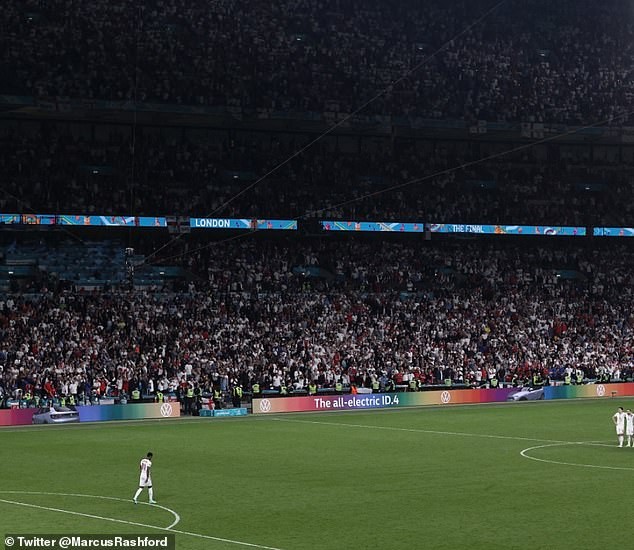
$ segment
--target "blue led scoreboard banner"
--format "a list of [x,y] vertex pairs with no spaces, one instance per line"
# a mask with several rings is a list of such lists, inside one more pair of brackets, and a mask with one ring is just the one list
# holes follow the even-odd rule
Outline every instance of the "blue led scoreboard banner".
[[[166,216],[116,216],[94,215],[48,214],[0,214],[0,223],[5,225],[50,226],[119,227],[165,228],[168,226]],[[265,219],[199,218],[189,218],[191,229],[226,229],[249,230],[297,230],[297,220]]]
[[586,236],[586,227],[570,226],[517,225],[493,225],[489,224],[481,225],[457,224],[426,224],[422,222],[380,222],[346,221],[325,220],[321,222],[323,231],[332,231],[375,232],[391,232],[424,233],[426,228],[433,233],[459,234],[469,233],[473,234],[551,236]]
[[221,218],[190,218],[190,225],[191,229],[225,229],[248,230],[297,230],[297,220],[257,219],[243,219]]
[[429,228],[432,233],[463,233],[480,234],[503,235],[545,236],[586,236],[586,228],[577,226],[554,226],[532,225],[489,225],[447,224],[430,224]]
[[76,215],[64,214],[0,214],[0,223],[9,224],[34,225],[45,226],[80,226],[103,227],[166,227],[166,217],[113,216]]
[[254,221],[256,225],[256,230],[297,230],[298,226],[297,220],[288,220],[266,219],[256,219]]
[[423,222],[374,222],[352,221],[338,221],[329,220],[321,222],[323,231],[345,231],[368,232],[391,232],[420,233],[424,232],[425,227]]
[[593,235],[601,237],[634,237],[634,228],[630,227],[594,227],[593,230]]

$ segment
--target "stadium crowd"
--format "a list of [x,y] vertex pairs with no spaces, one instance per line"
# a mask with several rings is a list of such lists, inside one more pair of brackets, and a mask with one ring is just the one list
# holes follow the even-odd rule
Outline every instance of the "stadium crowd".
[[[194,240],[178,243],[184,266],[195,275],[184,292],[70,291],[44,276],[30,282],[28,293],[11,292],[0,297],[0,397],[64,397],[75,401],[102,396],[244,390],[294,391],[352,386],[382,391],[396,386],[520,384],[538,379],[620,380],[634,377],[631,269],[632,249],[596,243],[518,246],[518,241],[435,242],[360,238],[255,238],[194,247]],[[631,122],[633,32],[628,3],[616,0],[502,1],[496,6],[488,0],[384,3],[379,0],[285,0],[272,4],[234,0],[166,0],[141,6],[129,1],[9,0],[0,12],[0,93],[26,96],[127,102],[149,102],[206,107],[265,119],[280,111],[334,120],[363,106],[361,114],[446,120],[586,124]],[[350,135],[325,139],[295,156],[313,137],[297,127],[251,135],[237,128],[171,127],[168,114],[145,127],[94,121],[89,108],[87,118],[71,121],[8,118],[0,125],[0,212],[215,216],[247,218],[310,218],[476,224],[633,225],[631,158],[621,158],[620,142],[602,159],[597,151],[556,142],[499,156],[515,146],[474,139]],[[280,165],[261,185],[250,184]]]
[[350,1],[332,0],[284,0],[273,5],[231,0],[168,0],[142,5],[124,0],[75,3],[64,0],[9,0],[0,14],[0,92],[44,98],[63,97],[215,106],[263,115],[276,111],[350,113],[387,90],[364,108],[362,113],[447,119],[505,121],[541,121],[583,124],[607,120],[621,123],[631,115],[633,32],[629,3],[618,0],[507,1],[497,5],[489,0],[415,2],[411,0],[390,4],[377,0]]
[[[634,258],[630,249],[501,246],[483,243],[460,247],[401,243],[336,241],[318,245],[299,245],[298,241],[259,243],[249,239],[238,245],[225,243],[199,251],[190,257],[191,263],[202,268],[199,280],[184,293],[90,293],[54,292],[44,289],[38,294],[5,296],[0,304],[0,388],[4,396],[73,396],[73,401],[97,396],[129,394],[136,389],[147,395],[195,390],[227,392],[240,385],[246,393],[257,383],[261,390],[288,391],[307,389],[310,384],[333,389],[339,384],[385,389],[415,381],[416,386],[449,383],[479,386],[495,380],[511,384],[531,383],[535,374],[543,380],[563,380],[568,372],[586,379],[621,380],[634,376],[634,336],[633,297],[628,268]],[[310,266],[322,268],[319,278],[305,275]]]
[[[256,135],[251,139],[200,140],[137,134],[133,156],[130,141],[118,133],[102,139],[86,139],[49,124],[39,124],[32,134],[9,130],[0,138],[1,212],[121,215],[178,215],[253,218],[311,218],[386,221],[423,221],[429,223],[481,223],[568,225],[627,225],[634,211],[631,169],[612,159],[591,161],[579,153],[562,160],[565,146],[553,160],[527,150],[477,163],[478,159],[491,155],[485,145],[457,146],[452,142],[390,142],[386,138],[376,147],[351,152],[318,144],[287,163],[289,157],[305,143],[301,140],[284,142],[277,133]],[[254,180],[280,165],[284,166],[253,187]]]

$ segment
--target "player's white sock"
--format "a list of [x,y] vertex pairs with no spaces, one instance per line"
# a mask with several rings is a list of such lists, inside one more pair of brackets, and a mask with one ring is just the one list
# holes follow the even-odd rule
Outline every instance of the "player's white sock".
[[142,488],[138,488],[134,496],[133,500],[136,501],[141,493],[142,492]]
[[148,490],[149,494],[149,501],[152,502],[154,501],[153,494],[153,488],[149,488]]
[[623,445],[623,443],[624,437],[622,436],[618,436],[619,446],[620,447],[624,446]]

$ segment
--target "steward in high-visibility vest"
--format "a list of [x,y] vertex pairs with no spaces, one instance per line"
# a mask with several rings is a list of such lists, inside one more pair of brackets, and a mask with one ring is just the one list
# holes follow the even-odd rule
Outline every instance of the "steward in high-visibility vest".
[[281,395],[285,396],[289,394],[288,393],[287,386],[285,385],[281,385],[280,388],[280,395]]
[[252,391],[253,397],[258,397],[260,394],[260,385],[258,382],[254,382],[256,383],[252,384]]
[[233,389],[233,397],[232,401],[235,408],[239,408],[241,404],[242,394],[243,396],[243,391],[241,386],[235,386]]
[[380,388],[380,384],[378,380],[376,378],[372,383],[372,387],[373,393],[379,393]]
[[578,373],[576,377],[577,381],[577,384],[580,385],[583,383],[584,375],[585,374],[581,373],[582,372]]
[[497,388],[499,383],[497,377],[493,377],[490,381],[490,387],[493,388]]
[[308,391],[309,395],[316,395],[317,393],[317,385],[314,383],[310,383],[308,387]]
[[164,401],[164,396],[163,392],[159,391],[157,391],[156,394],[157,402],[159,403],[163,403]]
[[141,396],[140,392],[138,389],[134,389],[131,393],[131,398],[134,400],[140,400],[140,396]]
[[194,396],[194,392],[192,387],[188,385],[188,387],[185,394],[184,405],[184,414],[191,414],[192,410],[192,404]]
[[60,405],[61,407],[65,407],[66,403],[66,398],[64,397],[62,397],[60,401]]
[[412,378],[409,382],[409,387],[410,391],[416,391],[417,389],[417,380],[414,378]]
[[213,390],[213,399],[215,408],[220,409],[222,408],[222,394],[220,390],[216,388],[216,389]]
[[69,405],[71,406],[75,406],[76,404],[75,398],[72,394],[69,398]]
[[445,378],[444,381],[445,386],[451,386],[452,384],[452,379],[450,378]]
[[570,385],[572,381],[572,377],[571,377],[570,373],[566,373],[564,377],[564,385]]

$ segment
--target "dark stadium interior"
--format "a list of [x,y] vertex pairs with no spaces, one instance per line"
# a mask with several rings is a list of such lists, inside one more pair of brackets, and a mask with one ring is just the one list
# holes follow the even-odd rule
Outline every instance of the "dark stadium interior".
[[[534,380],[562,381],[567,374],[581,372],[581,380],[632,380],[634,331],[632,280],[634,239],[592,237],[594,227],[634,227],[633,9],[630,2],[577,0],[504,2],[498,7],[486,0],[451,2],[307,0],[270,3],[221,0],[164,0],[160,2],[7,0],[0,11],[0,213],[30,215],[167,216],[297,220],[298,231],[195,231],[172,234],[166,228],[53,226],[5,223],[0,226],[0,393],[3,402],[24,397],[90,399],[139,391],[153,398],[158,390],[183,394],[190,385],[206,394],[243,387],[245,400],[255,384],[269,391],[305,394],[311,381],[323,389],[417,384],[417,389],[446,384],[482,386],[494,379],[516,385]],[[584,237],[329,233],[320,229],[321,220],[589,227]]]

